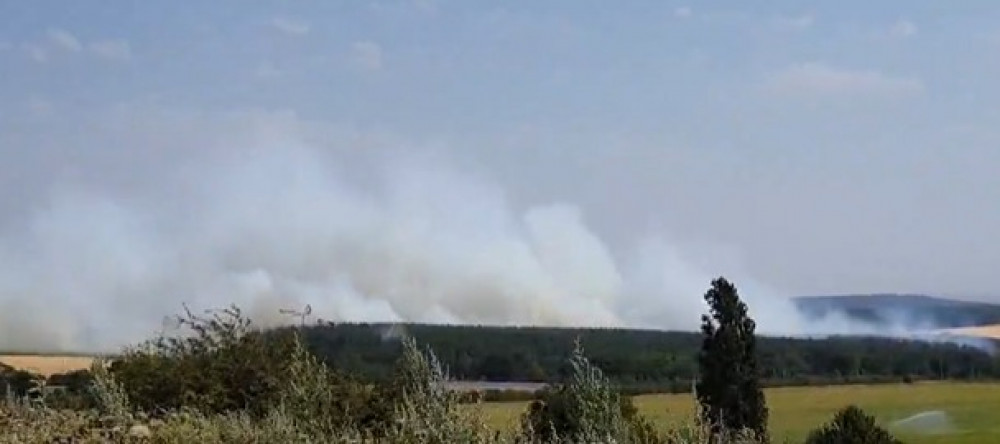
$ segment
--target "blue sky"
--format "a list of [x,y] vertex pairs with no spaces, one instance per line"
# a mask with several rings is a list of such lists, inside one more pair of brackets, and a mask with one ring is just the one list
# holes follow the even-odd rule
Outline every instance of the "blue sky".
[[160,176],[203,161],[206,152],[242,152],[247,146],[292,139],[331,151],[436,155],[500,188],[515,214],[554,202],[571,203],[615,255],[647,232],[666,238],[712,275],[735,269],[786,294],[897,291],[926,291],[982,297],[994,293],[995,264],[1000,262],[999,112],[1000,4],[990,1],[790,2],[574,1],[491,3],[435,0],[339,2],[0,2],[0,224],[9,239],[18,239],[61,190],[83,188],[119,198],[143,191],[133,202],[172,195]]

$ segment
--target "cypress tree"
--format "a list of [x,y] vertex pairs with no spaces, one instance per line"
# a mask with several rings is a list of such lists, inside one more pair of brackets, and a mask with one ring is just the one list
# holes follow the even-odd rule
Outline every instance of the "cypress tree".
[[703,343],[699,356],[699,379],[696,386],[697,397],[701,408],[701,419],[710,426],[715,436],[726,433],[752,432],[759,441],[768,441],[767,427],[768,411],[760,383],[754,335],[755,323],[748,315],[746,305],[740,300],[736,287],[721,277],[712,282],[712,288],[703,296],[709,307],[709,314],[702,316]]

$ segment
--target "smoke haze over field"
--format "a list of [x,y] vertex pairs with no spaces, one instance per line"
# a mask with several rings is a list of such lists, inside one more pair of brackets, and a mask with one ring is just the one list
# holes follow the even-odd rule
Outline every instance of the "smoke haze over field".
[[278,310],[312,305],[314,317],[331,320],[570,326],[610,326],[695,330],[705,306],[701,296],[720,273],[736,283],[764,334],[872,333],[903,334],[908,324],[874,327],[833,315],[806,323],[785,294],[749,276],[730,255],[707,260],[700,250],[675,244],[663,233],[639,234],[622,248],[614,249],[588,224],[587,215],[571,202],[555,201],[515,210],[503,188],[433,149],[381,142],[359,151],[357,139],[337,136],[319,144],[300,126],[267,113],[236,116],[233,129],[209,130],[194,121],[173,122],[156,129],[163,134],[201,135],[186,138],[185,157],[165,161],[129,188],[107,186],[126,179],[127,172],[104,172],[82,159],[78,177],[54,181],[2,234],[0,293],[3,297],[0,349],[108,350],[155,333],[163,316],[180,312],[182,302],[198,309],[219,308],[235,302],[262,325],[296,321]]
[[1000,7],[957,5],[940,8],[895,1],[851,9],[835,4],[688,5],[644,1],[606,8],[579,2],[513,2],[497,7],[448,0],[384,0],[344,3],[216,2],[167,8],[145,3],[117,11],[40,2],[0,2],[0,236],[0,348],[107,348],[150,335],[185,302],[198,309],[237,303],[263,322],[292,321],[277,310],[312,304],[314,317],[331,319],[696,328],[710,280],[723,275],[738,285],[763,333],[902,332],[931,326],[900,312],[894,325],[860,325],[848,318],[802,319],[787,298],[792,295],[898,293],[975,296],[994,303],[1000,206],[995,204],[1000,160],[996,80],[1000,65],[981,55],[996,53]]
[[[16,225],[3,233],[1,290],[4,306],[0,348],[106,348],[152,333],[162,315],[179,312],[181,301],[203,309],[237,303],[260,323],[284,322],[278,310],[311,304],[317,317],[331,320],[584,326],[634,326],[694,330],[704,306],[700,298],[717,273],[691,265],[679,250],[657,235],[638,238],[618,258],[586,223],[585,215],[570,202],[554,202],[514,212],[501,188],[436,156],[405,155],[397,149],[375,156],[313,147],[289,134],[272,133],[231,150],[224,147],[240,143],[240,138],[217,134],[218,145],[192,151],[183,166],[163,164],[157,177],[134,189],[113,192],[85,182],[56,186]],[[764,329],[797,331],[787,299],[734,270],[725,274],[739,284]]]

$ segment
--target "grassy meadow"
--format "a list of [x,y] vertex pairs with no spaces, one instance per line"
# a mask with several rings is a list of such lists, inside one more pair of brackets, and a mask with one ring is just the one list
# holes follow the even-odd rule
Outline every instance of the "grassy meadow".
[[[948,414],[953,430],[946,434],[915,433],[901,428],[889,427],[892,432],[906,443],[923,444],[963,444],[1000,442],[1000,384],[976,383],[943,383],[776,388],[765,390],[771,415],[770,427],[775,442],[801,442],[809,431],[830,420],[838,409],[853,403],[875,416],[881,424],[888,426],[893,422],[922,412],[939,410]],[[694,412],[695,402],[690,394],[640,395],[634,399],[639,411],[664,428],[674,424],[690,421]],[[494,427],[501,428],[515,427],[517,418],[527,405],[523,402],[497,402],[484,405],[486,416]]]

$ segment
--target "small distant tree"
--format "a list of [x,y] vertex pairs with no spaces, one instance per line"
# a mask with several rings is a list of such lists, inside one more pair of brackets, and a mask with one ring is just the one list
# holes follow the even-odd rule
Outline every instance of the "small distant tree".
[[737,433],[743,431],[751,431],[759,441],[768,441],[767,429],[768,411],[759,379],[759,372],[756,354],[755,323],[748,315],[747,306],[742,302],[734,285],[720,277],[712,282],[712,287],[704,297],[709,306],[709,314],[702,316],[703,343],[699,356],[699,379],[695,388],[701,411],[701,418],[711,429],[713,435]]
[[888,431],[877,425],[874,418],[855,405],[850,405],[837,413],[831,422],[811,432],[806,440],[806,444],[903,444],[900,440],[893,437]]

